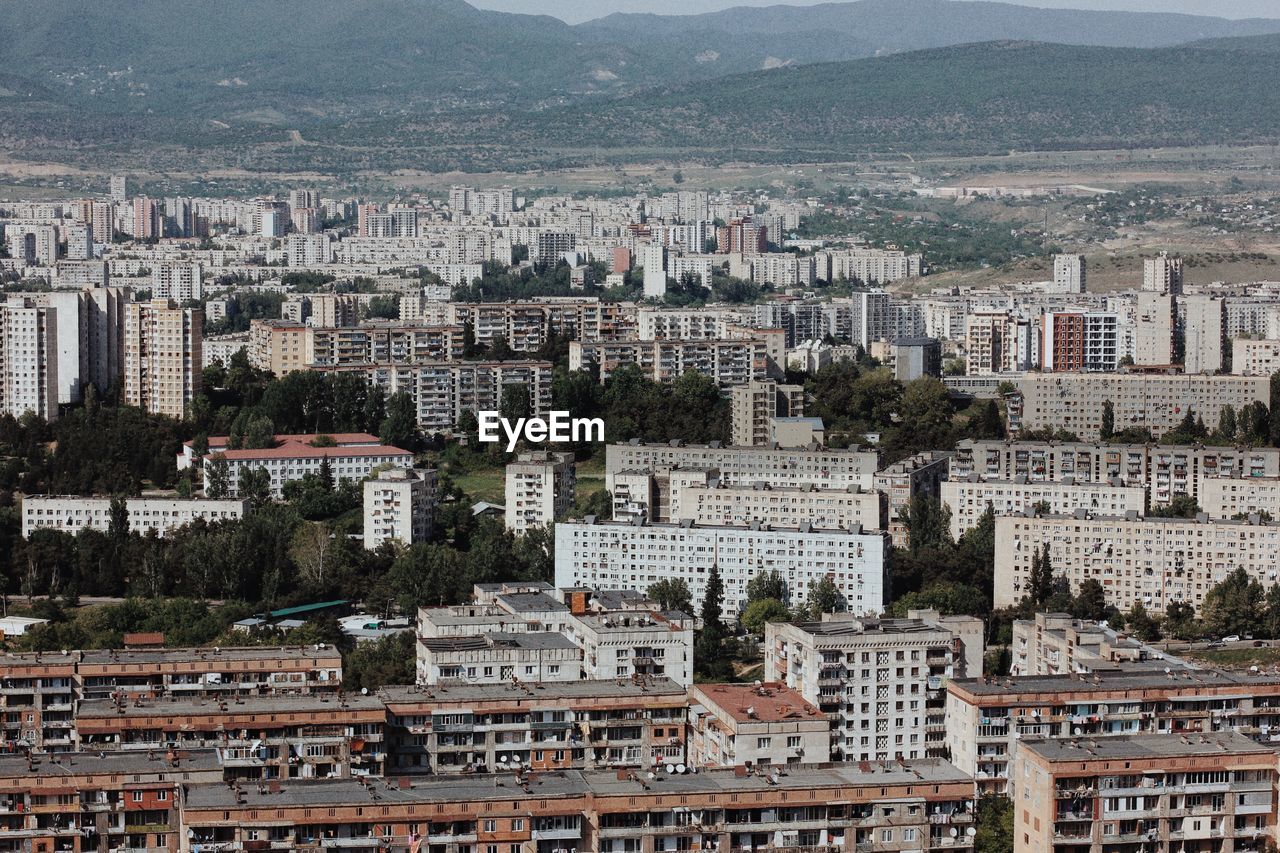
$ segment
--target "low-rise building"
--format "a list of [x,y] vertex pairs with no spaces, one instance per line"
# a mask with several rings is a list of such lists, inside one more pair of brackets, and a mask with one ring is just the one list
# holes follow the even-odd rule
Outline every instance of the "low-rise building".
[[516,681],[527,682],[558,682],[579,680],[583,677],[582,656],[580,650],[568,637],[556,632],[493,632],[478,635],[431,638],[419,637],[417,641],[417,682],[422,685],[456,682],[472,684],[491,684]]
[[1198,504],[1201,510],[1213,518],[1228,519],[1246,518],[1252,514],[1268,519],[1280,519],[1280,476],[1241,478],[1207,478],[1202,482],[1199,492]]
[[941,617],[934,611],[912,611],[907,619],[865,619],[833,617],[823,622],[775,623],[767,624],[764,647],[765,678],[792,687],[826,714],[832,729],[831,751],[834,759],[863,761],[944,756],[945,681],[983,671],[983,621],[970,617]]
[[[269,473],[271,497],[282,499],[285,484],[310,474],[320,475],[326,466],[335,482],[363,480],[382,467],[410,468],[414,458],[412,452],[380,443],[376,436],[360,433],[326,435],[275,435],[271,447],[255,449],[230,449],[227,436],[210,437],[201,468],[204,485],[208,489],[210,465],[226,460],[228,493],[235,498],[238,494],[240,477],[244,472],[264,469]],[[194,457],[192,442],[187,442],[179,459],[179,469],[189,465]]]
[[756,684],[710,684],[693,686],[689,692],[689,766],[701,768],[749,766],[766,772],[777,767],[825,762],[829,759],[831,734],[826,715],[796,691],[778,683],[769,682]]
[[673,484],[670,494],[670,520],[676,522],[688,521],[703,525],[749,526],[754,523],[794,528],[807,523],[818,529],[853,529],[880,530],[884,528],[882,497],[879,492],[859,490],[856,486],[845,490],[820,489],[812,485],[798,488],[772,487],[766,484],[728,485],[715,480],[708,483],[695,481]]
[[1135,671],[1123,669],[1096,670],[1090,674],[957,679],[947,683],[945,742],[950,759],[959,769],[976,777],[980,793],[1007,793],[1012,780],[1009,767],[1019,745],[1030,738],[1099,739],[1120,735],[1154,734],[1175,742],[1179,738],[1235,729],[1267,743],[1280,729],[1280,676],[1169,668],[1171,672],[1145,667]]
[[[153,530],[161,536],[199,520],[210,523],[240,519],[248,509],[245,500],[162,497],[123,498],[123,519],[127,524],[127,530],[144,534]],[[36,530],[51,529],[74,534],[83,528],[106,532],[111,526],[113,497],[93,497],[29,495],[22,499],[22,535],[27,538]]]
[[1113,669],[1120,665],[1159,668],[1197,668],[1191,664],[1148,645],[1137,638],[1111,628],[1104,623],[1075,619],[1069,614],[1039,612],[1030,620],[1013,620],[1010,675],[1031,675],[1088,674],[1100,669]]
[[1143,849],[1247,851],[1265,849],[1262,840],[1276,838],[1277,761],[1275,751],[1238,734],[1217,732],[1184,736],[1144,735],[1093,740],[1028,738],[1020,742],[1012,771],[1019,790],[1014,812],[1027,818],[1015,821],[1013,850],[1017,853],[1098,853],[1125,848]]

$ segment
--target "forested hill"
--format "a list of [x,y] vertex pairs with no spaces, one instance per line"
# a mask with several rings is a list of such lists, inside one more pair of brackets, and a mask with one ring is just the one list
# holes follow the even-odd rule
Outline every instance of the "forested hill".
[[[592,104],[579,112],[574,135],[580,140],[585,127],[596,145],[635,144],[665,148],[735,147],[744,158],[756,152],[798,160],[808,156],[888,149],[998,152],[1030,149],[1135,147],[1221,143],[1272,143],[1280,131],[1280,52],[1258,50],[1259,39],[1249,51],[1225,47],[1136,49],[1084,47],[1022,42],[974,44],[872,59],[784,68]],[[550,133],[560,122],[555,118],[540,129]]]

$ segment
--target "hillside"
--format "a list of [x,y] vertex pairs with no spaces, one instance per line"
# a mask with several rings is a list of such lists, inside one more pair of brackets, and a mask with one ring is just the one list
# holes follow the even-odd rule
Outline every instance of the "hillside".
[[[1280,130],[1280,53],[1258,52],[1250,56],[1246,74],[1238,50],[1162,48],[1141,50],[1007,42],[959,46],[872,59],[784,68],[601,102],[576,112],[575,141],[599,146],[630,145],[679,149],[736,149],[738,156],[797,159],[893,149],[969,152],[1088,147],[1095,148],[1271,142]],[[560,122],[552,117],[539,131],[551,136]]]
[[0,0],[0,61],[63,104],[102,113],[198,116],[225,122],[286,123],[310,116],[330,119],[408,111],[505,106],[541,108],[580,95],[619,95],[649,86],[677,85],[788,64],[836,61],[973,42],[1019,40],[1124,47],[1154,47],[1196,40],[1280,32],[1280,22],[1144,13],[1083,12],[953,0],[864,0],[807,7],[743,8],[696,16],[617,15],[573,27],[551,17],[481,11],[460,0],[57,0]]

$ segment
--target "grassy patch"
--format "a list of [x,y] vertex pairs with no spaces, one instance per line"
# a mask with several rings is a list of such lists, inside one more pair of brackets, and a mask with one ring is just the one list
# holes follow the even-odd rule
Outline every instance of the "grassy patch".
[[1188,651],[1182,656],[1225,668],[1246,668],[1250,666],[1269,667],[1280,663],[1280,647],[1263,647],[1262,648],[1228,649],[1213,649]]

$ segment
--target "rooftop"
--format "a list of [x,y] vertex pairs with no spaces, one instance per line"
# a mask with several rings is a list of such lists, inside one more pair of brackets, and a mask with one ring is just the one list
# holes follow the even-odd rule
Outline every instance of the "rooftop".
[[[34,756],[31,766],[25,756],[10,754],[0,756],[0,778],[28,777],[34,774],[42,776],[71,776],[92,774],[135,775],[154,773],[173,778],[175,769],[165,750],[128,750],[112,752],[76,752]],[[186,772],[200,771],[221,772],[222,768],[215,749],[203,750],[180,750],[176,752],[179,770]]]
[[684,702],[685,688],[670,679],[660,678],[592,680],[548,682],[480,684],[448,683],[426,686],[392,686],[381,688],[378,694],[387,705],[429,703],[477,703],[510,700],[527,700],[541,702],[552,702],[562,700],[629,697],[652,700],[656,697],[672,697]]
[[1126,736],[1111,736],[1094,739],[1084,738],[1023,738],[1019,740],[1019,749],[1025,749],[1050,761],[1073,761],[1120,759],[1157,759],[1209,755],[1233,755],[1256,754],[1269,756],[1274,759],[1275,751],[1272,747],[1257,742],[1238,732],[1216,732],[1205,734],[1190,734],[1179,736],[1167,734],[1157,734]]
[[779,722],[811,719],[826,724],[826,716],[815,706],[810,703],[797,691],[777,682],[767,682],[760,685],[719,683],[697,685],[692,688],[691,701],[699,701],[699,695],[718,707],[729,718],[741,724],[753,722]]
[[90,719],[125,717],[218,716],[249,714],[286,714],[317,711],[335,715],[342,712],[382,710],[385,703],[375,695],[344,694],[341,698],[326,693],[318,694],[289,694],[228,697],[222,700],[172,694],[157,699],[125,703],[119,706],[111,699],[82,700],[78,705],[77,718]]
[[1280,690],[1280,674],[1238,674],[1212,670],[1171,669],[1168,673],[1148,667],[1131,667],[1118,666],[1083,675],[1012,676],[950,680],[948,688],[978,696],[995,697],[1020,694],[1039,694],[1058,695],[1085,692],[1164,690],[1192,692],[1207,688],[1239,688],[1245,693],[1252,687],[1267,687]]

